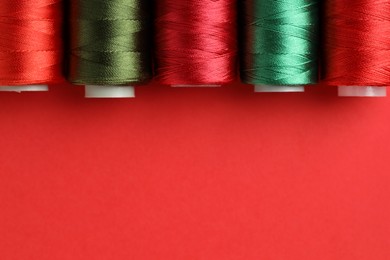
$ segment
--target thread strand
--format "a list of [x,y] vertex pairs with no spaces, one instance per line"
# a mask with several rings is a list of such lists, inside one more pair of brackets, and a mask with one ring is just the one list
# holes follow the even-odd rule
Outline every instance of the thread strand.
[[150,18],[152,6],[149,0],[73,0],[71,3],[70,23],[71,27],[71,45],[70,68],[69,80],[76,84],[81,84],[122,85],[142,83],[150,79],[152,74],[151,69],[151,27]]
[[156,18],[155,22],[156,30],[156,34],[155,38],[156,44],[156,64],[157,78],[161,83],[171,85],[193,85],[216,84],[225,84],[234,80],[236,75],[237,47],[236,0],[230,0],[210,1],[188,0],[184,1],[170,0],[156,0]]
[[349,1],[329,0],[325,2],[324,15],[324,55],[322,77],[326,84],[344,86],[386,86],[390,84],[390,3],[386,0],[359,0]]
[[318,79],[318,63],[319,31],[319,0],[242,0],[240,8],[242,14],[241,19],[242,34],[240,37],[242,51],[241,66],[241,79],[246,83],[253,84],[276,85],[303,85],[317,83]]
[[63,82],[62,71],[62,59],[63,55],[62,40],[62,1],[58,0],[15,0],[11,1],[0,1],[0,85],[20,85],[39,84],[56,83]]

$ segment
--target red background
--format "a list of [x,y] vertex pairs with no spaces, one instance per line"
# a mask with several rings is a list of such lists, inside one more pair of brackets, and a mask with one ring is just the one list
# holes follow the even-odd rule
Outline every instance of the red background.
[[53,86],[49,93],[0,93],[0,260],[112,260],[257,260],[261,259],[274,260],[386,260],[390,259],[390,98],[337,98],[335,87],[315,87],[303,94],[254,94],[251,86],[236,85],[212,89],[188,89],[157,86],[139,87],[135,100],[85,100],[82,88],[67,86]]

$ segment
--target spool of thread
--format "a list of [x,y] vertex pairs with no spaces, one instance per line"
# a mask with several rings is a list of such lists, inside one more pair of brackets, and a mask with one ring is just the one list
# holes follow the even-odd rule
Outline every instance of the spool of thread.
[[62,59],[63,55],[62,38],[62,28],[63,22],[62,9],[63,5],[61,0],[13,0],[11,1],[0,1],[0,86],[0,91],[14,91],[18,92],[27,91],[44,91],[49,90],[47,84],[51,84],[63,82],[62,71]]
[[231,82],[236,78],[237,58],[237,27],[236,0],[221,0],[217,1],[209,0],[187,0],[183,1],[173,0],[156,0],[155,37],[155,61],[157,80],[163,84],[177,86],[216,86],[226,84]]
[[151,23],[152,4],[150,0],[70,0],[70,36],[71,40],[69,82],[80,85],[86,85],[86,97],[134,97],[134,89],[129,85],[146,83],[152,76],[151,53],[152,48]]
[[324,2],[323,16],[324,32],[324,53],[322,77],[325,82],[330,85],[339,86],[339,96],[386,96],[386,88],[390,83],[390,3],[386,0],[378,0],[374,1],[368,0],[341,1],[337,0],[328,0]]
[[241,78],[244,83],[256,85],[255,92],[303,92],[305,85],[314,84],[318,82],[319,36],[319,0],[242,0],[240,8],[240,27],[242,28],[240,38],[240,43],[242,51],[241,56]]

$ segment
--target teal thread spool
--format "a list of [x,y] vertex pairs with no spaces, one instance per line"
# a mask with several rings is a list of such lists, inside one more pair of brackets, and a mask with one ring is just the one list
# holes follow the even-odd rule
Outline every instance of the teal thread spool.
[[303,91],[305,85],[318,83],[319,34],[319,0],[243,0],[240,7],[241,37],[240,36],[241,52],[241,78],[244,83],[257,85],[257,90],[261,92],[282,92]]

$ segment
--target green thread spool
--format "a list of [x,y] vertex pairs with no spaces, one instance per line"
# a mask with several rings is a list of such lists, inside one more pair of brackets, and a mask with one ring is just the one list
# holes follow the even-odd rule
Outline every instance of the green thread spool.
[[244,83],[259,85],[255,88],[260,92],[287,92],[304,91],[304,85],[314,84],[318,82],[319,23],[319,14],[320,0],[243,0],[240,7],[241,13],[240,21],[241,23],[241,78]]
[[[151,21],[152,5],[150,0],[71,0],[70,5],[70,29],[71,47],[70,60],[69,81],[75,84],[88,85],[87,92],[94,96],[94,88],[98,92],[96,97],[103,97],[107,95],[111,97],[120,97],[124,94],[131,95],[131,90],[127,91],[123,88],[117,87],[133,84],[140,84],[148,81],[152,78],[151,57]],[[117,85],[107,90],[102,88],[109,85]],[[112,95],[107,92],[114,91]]]

